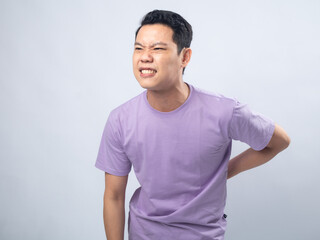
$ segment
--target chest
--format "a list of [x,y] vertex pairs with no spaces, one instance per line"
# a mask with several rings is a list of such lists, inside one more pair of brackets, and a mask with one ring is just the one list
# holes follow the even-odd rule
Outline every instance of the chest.
[[195,167],[200,164],[204,166],[208,165],[213,166],[218,163],[224,154],[225,150],[229,143],[227,136],[227,124],[217,115],[208,113],[198,109],[170,118],[171,117],[160,118],[156,116],[138,116],[136,121],[124,130],[126,140],[124,146],[126,153],[133,165],[134,169],[138,171],[147,166],[157,166],[160,168],[171,170],[170,169],[175,167],[180,168],[185,166],[190,168]]

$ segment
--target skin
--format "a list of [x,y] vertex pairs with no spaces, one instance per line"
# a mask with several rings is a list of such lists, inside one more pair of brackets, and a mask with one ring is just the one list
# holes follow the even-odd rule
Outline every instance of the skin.
[[[192,52],[190,48],[184,48],[178,55],[178,49],[172,38],[173,34],[173,30],[168,26],[160,24],[155,24],[151,25],[146,25],[141,28],[136,38],[133,56],[133,71],[136,78],[140,85],[147,90],[148,100],[151,106],[157,110],[164,112],[172,111],[180,106],[187,98],[189,94],[189,90],[188,85],[183,82],[182,75],[183,68],[187,66],[190,60]],[[155,72],[148,74],[144,74],[140,71],[143,69],[151,69]]]
[[118,176],[112,175],[108,173],[105,173],[105,190],[103,202],[103,216],[106,236],[108,240],[124,240],[125,213],[125,194],[128,176]]
[[250,169],[254,168],[263,164],[269,161],[279,153],[288,147],[291,141],[290,138],[282,127],[275,123],[275,129],[272,137],[267,146],[263,149],[259,151],[256,151],[250,148],[238,155],[229,161],[228,168],[228,179],[240,173]]
[[[159,111],[166,112],[174,110],[183,104],[188,97],[189,93],[189,89],[182,79],[182,69],[187,66],[190,60],[192,52],[190,48],[185,48],[178,55],[177,46],[172,39],[173,32],[171,28],[160,24],[154,24],[152,25],[146,25],[141,28],[136,38],[133,56],[133,71],[136,78],[140,85],[147,90],[148,101],[152,107]],[[104,206],[103,214],[106,233],[108,240],[123,240],[124,236],[125,214],[125,195],[128,176],[117,176],[105,173],[105,183]],[[256,151],[250,148],[235,157],[229,161],[228,170],[228,179],[244,171],[261,165],[267,162],[283,150],[288,147],[290,143],[290,139],[284,129],[275,123],[275,131],[268,145],[262,151]],[[155,70],[152,72],[141,72],[142,68],[144,70]]]

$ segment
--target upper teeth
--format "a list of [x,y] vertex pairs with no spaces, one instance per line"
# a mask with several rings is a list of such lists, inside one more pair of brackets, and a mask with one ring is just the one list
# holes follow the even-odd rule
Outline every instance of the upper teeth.
[[155,73],[155,71],[153,70],[144,70],[146,69],[140,71],[144,74],[148,74]]

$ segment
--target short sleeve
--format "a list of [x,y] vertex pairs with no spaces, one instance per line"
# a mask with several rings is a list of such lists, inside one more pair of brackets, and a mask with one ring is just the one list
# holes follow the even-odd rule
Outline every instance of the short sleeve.
[[99,169],[114,175],[120,176],[124,176],[128,175],[131,170],[131,163],[125,153],[121,142],[121,138],[119,121],[117,121],[112,111],[111,112],[105,125],[101,140],[97,158],[96,161],[95,166]]
[[248,144],[252,148],[257,151],[264,149],[268,144],[274,132],[275,124],[273,120],[259,113],[251,111],[251,110],[247,104],[240,103],[237,99],[234,107],[232,116],[229,127],[229,137],[235,140],[239,140]]

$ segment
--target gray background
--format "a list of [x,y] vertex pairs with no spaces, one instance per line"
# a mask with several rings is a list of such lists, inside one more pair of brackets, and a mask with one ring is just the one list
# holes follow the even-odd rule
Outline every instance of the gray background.
[[[290,147],[270,162],[258,168],[241,174],[228,181],[228,197],[226,211],[228,218],[227,240],[314,239],[318,238],[319,210],[319,145],[317,138],[320,132],[319,98],[320,56],[320,2],[315,0],[227,1],[181,1],[163,0],[157,3],[150,1],[73,1],[69,0],[49,1],[13,1],[0,0],[0,88],[1,132],[0,171],[0,239],[8,240],[33,239],[105,239],[102,215],[102,200],[104,188],[104,173],[94,167],[103,128],[108,115],[112,109],[143,91],[133,76],[131,59],[135,31],[143,15],[154,8],[177,11],[191,23],[194,29],[193,54],[191,62],[186,70],[184,80],[200,88],[237,98],[242,102],[248,103],[252,109],[270,117],[287,130],[292,140]],[[132,169],[129,178],[126,201],[126,215],[131,196],[138,185]],[[249,147],[242,143],[234,142],[232,157]],[[127,239],[127,224],[124,238]]]

